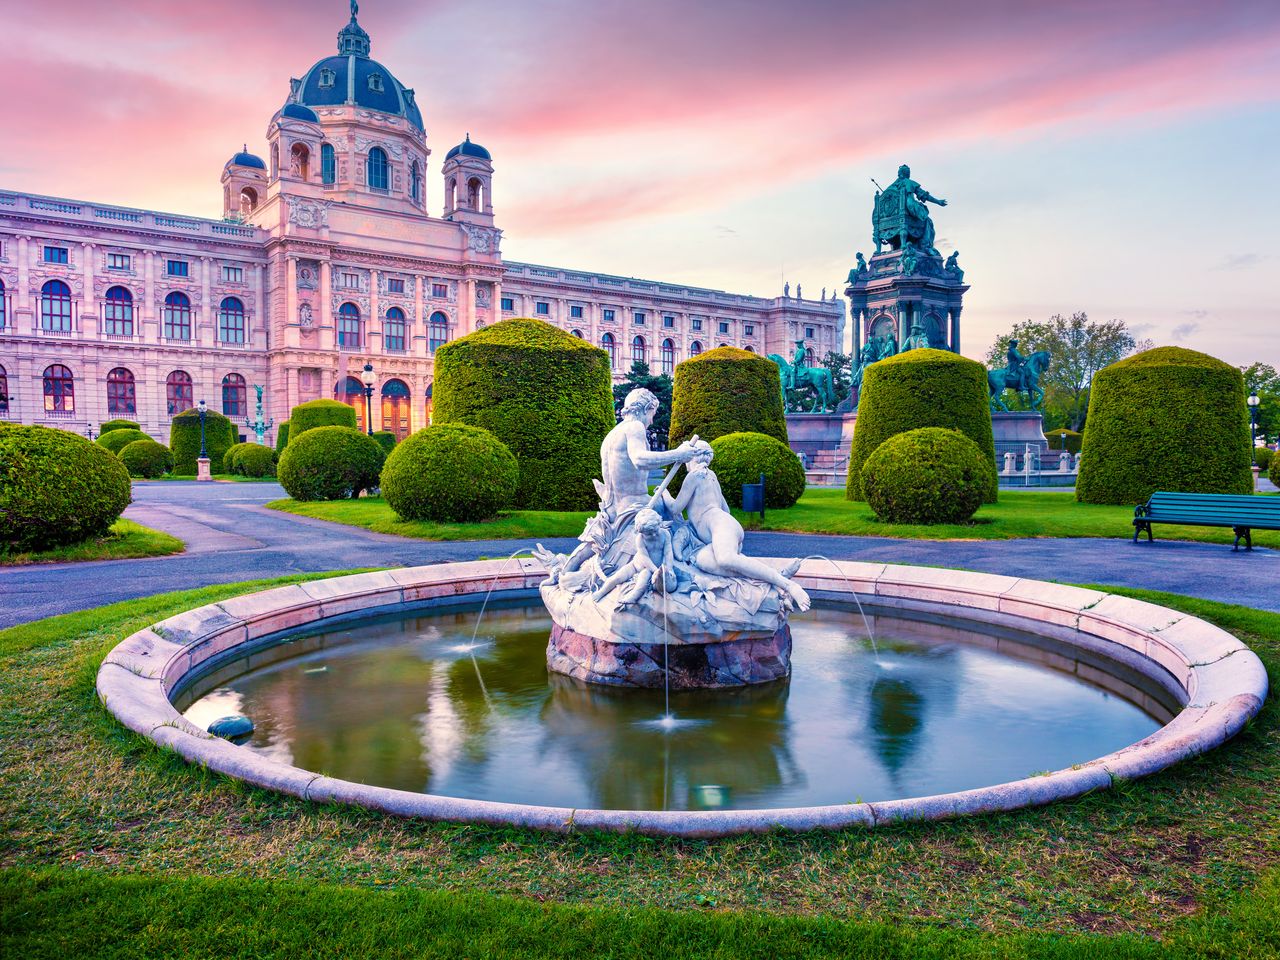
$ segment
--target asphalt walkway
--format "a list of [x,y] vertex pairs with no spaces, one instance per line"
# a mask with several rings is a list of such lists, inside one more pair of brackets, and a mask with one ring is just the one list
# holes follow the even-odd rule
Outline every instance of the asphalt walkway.
[[[269,510],[263,505],[285,495],[276,483],[153,482],[134,484],[134,501],[124,516],[184,539],[188,551],[173,557],[0,568],[0,627],[161,592],[304,572],[370,567],[407,566],[508,555],[532,543],[518,540],[439,542],[411,540]],[[1150,588],[1280,611],[1280,552],[1262,549],[1235,553],[1227,546],[1170,541],[1134,545],[1127,539],[1046,539],[995,541],[936,541],[754,532],[747,536],[747,550],[760,555],[787,556],[822,555],[837,558],[961,568],[1038,579]],[[575,541],[550,539],[545,545],[567,551]]]

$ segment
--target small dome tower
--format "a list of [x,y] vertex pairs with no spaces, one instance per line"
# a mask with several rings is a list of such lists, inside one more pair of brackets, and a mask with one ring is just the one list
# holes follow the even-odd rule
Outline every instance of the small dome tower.
[[224,190],[224,218],[246,221],[265,199],[267,186],[266,165],[262,159],[247,151],[247,143],[243,150],[237,153],[225,164],[221,179]]
[[493,169],[490,152],[478,144],[472,142],[468,134],[464,142],[449,150],[442,165],[442,173],[445,185],[444,218],[492,227],[494,219],[491,192]]

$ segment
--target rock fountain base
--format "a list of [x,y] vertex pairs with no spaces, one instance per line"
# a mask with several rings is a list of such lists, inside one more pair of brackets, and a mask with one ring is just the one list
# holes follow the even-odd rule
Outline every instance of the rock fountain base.
[[791,637],[789,626],[785,622],[772,634],[731,634],[711,641],[678,643],[643,643],[603,640],[554,624],[548,646],[547,661],[549,670],[591,683],[662,689],[669,669],[670,690],[723,688],[765,683],[787,677],[790,673]]

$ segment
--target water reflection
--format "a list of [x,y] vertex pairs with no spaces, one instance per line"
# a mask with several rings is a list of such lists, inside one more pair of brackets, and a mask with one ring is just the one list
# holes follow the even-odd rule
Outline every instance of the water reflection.
[[[663,713],[662,691],[597,687],[547,672],[544,658],[550,623],[541,607],[531,604],[487,611],[475,649],[469,648],[474,612],[440,613],[346,627],[264,650],[211,676],[187,696],[187,715],[201,726],[229,712],[244,712],[258,725],[247,748],[345,779],[456,796],[581,807],[686,809],[838,803],[965,789],[1087,760],[1145,736],[1159,724],[1129,701],[1144,695],[1112,680],[1104,691],[1063,672],[1073,661],[1043,650],[1020,651],[1015,644],[956,623],[927,623],[875,616],[881,656],[877,663],[858,614],[820,608],[794,620],[793,676],[788,680],[739,690],[672,693],[671,710],[688,724],[667,733],[651,723]],[[1003,645],[1038,662],[1006,656],[994,648]]]

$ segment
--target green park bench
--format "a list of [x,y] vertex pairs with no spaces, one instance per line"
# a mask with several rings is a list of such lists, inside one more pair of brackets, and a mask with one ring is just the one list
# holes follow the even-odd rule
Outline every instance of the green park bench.
[[1203,526],[1230,527],[1236,535],[1232,550],[1238,550],[1240,539],[1244,539],[1247,549],[1252,550],[1251,529],[1280,530],[1280,497],[1241,495],[1154,492],[1146,503],[1135,507],[1133,542],[1137,542],[1141,532],[1145,531],[1149,542],[1153,540],[1152,527],[1153,523]]

